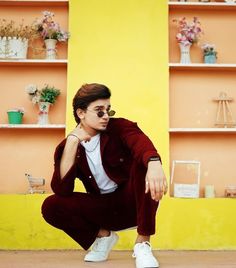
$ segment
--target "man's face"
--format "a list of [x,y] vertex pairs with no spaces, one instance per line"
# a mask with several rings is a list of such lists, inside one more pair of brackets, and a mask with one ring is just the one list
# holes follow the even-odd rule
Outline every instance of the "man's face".
[[[86,110],[81,112],[80,116],[81,122],[84,128],[89,132],[94,132],[94,134],[105,130],[109,121],[109,117],[108,113],[111,107],[110,103],[110,99],[99,99],[89,104],[89,105]],[[102,113],[100,112],[104,112],[103,116],[99,117],[99,111],[101,115]]]

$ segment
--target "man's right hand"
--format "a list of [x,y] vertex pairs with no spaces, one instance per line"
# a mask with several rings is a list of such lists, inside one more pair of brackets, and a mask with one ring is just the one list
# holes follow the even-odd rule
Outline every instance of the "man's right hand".
[[77,136],[80,142],[83,141],[87,142],[88,141],[92,138],[91,137],[84,129],[81,124],[82,123],[78,124],[74,130],[67,135],[69,136],[71,134]]

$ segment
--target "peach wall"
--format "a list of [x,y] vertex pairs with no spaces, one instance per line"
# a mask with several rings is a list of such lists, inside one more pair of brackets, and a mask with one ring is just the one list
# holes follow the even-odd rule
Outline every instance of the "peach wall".
[[[42,5],[34,5],[30,4],[26,5],[18,6],[14,4],[12,5],[3,5],[1,2],[0,9],[0,18],[8,21],[12,20],[16,22],[16,26],[24,20],[24,25],[30,25],[36,18],[40,18],[43,16],[41,12],[46,10],[54,12],[55,16],[54,18],[56,22],[58,22],[63,30],[68,30],[68,8],[64,5],[65,6],[59,5],[52,5],[48,4]],[[43,59],[45,56],[45,52],[43,48],[43,42],[38,41],[34,39],[34,43],[30,43],[28,54],[28,58]],[[58,49],[58,59],[67,59],[67,45],[64,43],[58,43],[57,47]],[[34,50],[31,48],[34,47]]]
[[169,16],[169,42],[170,46],[169,53],[170,62],[179,62],[180,55],[178,46],[177,42],[175,38],[177,31],[176,25],[173,21],[173,19],[178,19],[184,16],[188,19],[189,23],[195,15],[198,17],[201,23],[202,28],[204,32],[203,36],[199,41],[199,45],[194,44],[191,48],[191,56],[192,62],[197,63],[203,62],[202,57],[201,45],[204,43],[208,43],[215,44],[218,52],[218,63],[236,63],[236,53],[232,53],[235,49],[236,39],[236,30],[235,11],[228,9],[223,11],[223,15],[221,10],[207,9],[209,10],[198,10],[194,11],[187,9],[185,10],[171,10]]
[[[50,185],[51,176],[53,171],[53,155],[56,145],[65,137],[65,129],[0,129],[0,160],[1,164],[0,169],[0,193],[26,193],[28,189],[28,184],[24,174],[29,172],[34,177],[46,178],[46,192],[51,192]],[[18,107],[24,107],[25,111],[23,118],[23,124],[37,124],[38,109],[37,105],[34,106],[28,98],[25,88],[28,84],[36,84],[40,89],[46,84],[52,85],[61,90],[61,94],[54,105],[50,107],[49,117],[51,124],[65,124],[66,110],[67,78],[67,65],[56,65],[19,64],[6,64],[0,63],[0,79],[1,83],[0,88],[1,92],[0,109],[0,124],[8,124],[7,110]],[[6,4],[2,2],[0,5],[0,18],[20,22],[23,17],[25,24],[31,24],[35,18],[42,16],[41,12],[45,10],[51,11],[55,13],[55,19],[60,25],[62,29],[68,30],[68,8],[66,4],[41,4],[34,4],[30,3],[19,6],[15,3],[11,4]],[[67,44],[58,44],[58,59],[67,59]],[[28,58],[33,59],[45,59],[45,54],[43,50],[38,54],[32,54],[32,45],[30,43]],[[43,42],[34,42],[33,45],[38,48],[42,49]]]
[[[235,185],[236,179],[236,170],[235,166],[236,152],[236,134],[229,133],[227,134],[221,134],[217,133],[209,134],[181,134],[171,134],[170,144],[171,166],[172,164],[172,160],[197,160],[201,162],[201,197],[203,197],[205,185],[212,184],[215,186],[216,192],[216,197],[224,197],[224,190],[227,185]],[[173,190],[171,187],[171,194],[173,194]],[[190,181],[184,183],[193,183]]]
[[235,71],[196,71],[171,71],[170,80],[170,128],[181,127],[215,127],[218,103],[212,100],[218,97],[221,91],[226,92],[228,96],[234,99],[229,105],[234,116],[235,121],[236,119],[236,100],[235,81],[236,75]]
[[[236,74],[235,69],[227,70],[216,70],[196,69],[188,70],[187,68],[184,70],[171,69],[169,78],[170,118],[170,128],[214,128],[216,119],[218,103],[212,100],[218,97],[221,91],[226,92],[228,96],[234,99],[229,105],[236,121],[236,101],[235,82]],[[236,144],[235,137],[236,133],[170,133],[170,160],[190,160],[199,160],[201,163],[201,197],[204,197],[204,186],[212,183],[215,187],[217,197],[223,197],[226,185],[236,185],[235,168],[235,163],[236,154],[234,149]],[[192,63],[203,63],[201,44],[208,43],[215,44],[218,54],[217,63],[236,63],[236,54],[233,53],[236,42],[236,28],[235,11],[228,8],[223,11],[214,9],[197,9],[194,11],[187,7],[184,9],[171,9],[169,15],[169,62],[179,62],[180,54],[178,44],[175,38],[177,31],[176,25],[173,23],[173,19],[184,17],[190,22],[194,16],[197,16],[201,22],[204,33],[198,44],[191,45],[191,57]],[[188,178],[181,183],[189,183]],[[170,191],[173,196],[173,185]]]
[[0,159],[1,163],[0,168],[0,193],[18,193],[23,194],[28,192],[28,183],[24,174],[27,173],[32,174],[33,177],[46,179],[46,185],[45,189],[47,192],[51,192],[50,185],[51,177],[53,170],[53,155],[55,147],[64,137],[64,130],[55,130],[35,129],[31,130],[27,129],[0,129],[0,146],[1,150]]

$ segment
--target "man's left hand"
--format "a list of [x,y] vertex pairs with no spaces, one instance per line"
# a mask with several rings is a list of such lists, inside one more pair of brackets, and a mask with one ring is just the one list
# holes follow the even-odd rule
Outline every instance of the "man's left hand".
[[152,199],[156,201],[157,201],[161,200],[164,194],[166,194],[168,189],[167,182],[162,166],[160,161],[149,161],[148,163],[148,167],[145,180],[146,182],[145,193],[147,193],[150,191]]

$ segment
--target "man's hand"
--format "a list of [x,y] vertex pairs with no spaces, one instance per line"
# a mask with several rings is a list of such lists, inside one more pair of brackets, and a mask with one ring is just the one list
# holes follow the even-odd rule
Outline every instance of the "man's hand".
[[166,178],[163,170],[160,161],[149,161],[148,163],[148,167],[145,180],[146,182],[145,194],[146,193],[148,193],[150,191],[152,199],[156,201],[162,200],[163,194],[166,194],[168,189]]
[[83,141],[87,142],[88,141],[91,139],[91,136],[86,132],[82,126],[81,122],[80,124],[77,125],[75,129],[71,132],[70,132],[68,136],[71,134],[77,136],[80,142]]

